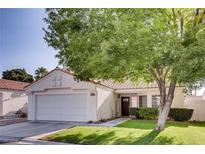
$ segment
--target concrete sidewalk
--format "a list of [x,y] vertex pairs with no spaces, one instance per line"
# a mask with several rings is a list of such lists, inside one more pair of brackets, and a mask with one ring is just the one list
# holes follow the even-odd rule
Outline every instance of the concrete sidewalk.
[[68,144],[60,142],[56,142],[48,141],[38,140],[30,138],[24,138],[26,139],[21,139],[23,140],[15,142],[11,142],[3,144],[4,145],[71,145],[73,144]]
[[105,122],[104,122],[97,124],[87,124],[93,126],[110,127],[113,127],[127,121],[133,119],[129,117],[121,117],[123,118],[119,118]]

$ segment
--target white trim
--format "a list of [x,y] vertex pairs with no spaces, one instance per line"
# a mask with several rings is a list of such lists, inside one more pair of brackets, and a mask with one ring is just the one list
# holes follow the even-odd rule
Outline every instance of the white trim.
[[35,101],[35,114],[34,117],[35,115],[34,119],[37,120],[37,95],[34,95]]

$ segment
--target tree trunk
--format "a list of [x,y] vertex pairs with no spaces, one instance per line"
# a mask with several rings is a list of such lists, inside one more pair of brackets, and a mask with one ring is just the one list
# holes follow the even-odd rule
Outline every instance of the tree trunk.
[[159,86],[160,96],[159,112],[159,117],[161,114],[166,100],[166,90],[165,81],[161,80],[160,79],[158,86]]
[[148,63],[147,67],[154,79],[157,83],[159,88],[160,93],[160,97],[159,114],[158,121],[157,123],[156,130],[160,130],[159,131],[163,130],[169,113],[172,103],[174,96],[174,94],[176,83],[175,81],[171,81],[168,92],[168,95],[166,92],[166,87],[165,83],[166,79],[166,76],[169,70],[169,67],[164,74],[163,68],[158,68],[154,70]]
[[[158,109],[162,111],[159,114],[159,116],[156,128],[155,129],[159,131],[163,130],[167,119],[168,117],[169,112],[171,107],[174,96],[175,86],[175,82],[171,82],[170,85],[168,93],[166,99],[162,101],[160,101],[160,109]],[[162,102],[163,104],[163,105],[161,104]]]
[[168,116],[171,106],[169,103],[165,102],[165,105],[160,115],[159,116],[156,128],[155,129],[160,131],[163,130]]

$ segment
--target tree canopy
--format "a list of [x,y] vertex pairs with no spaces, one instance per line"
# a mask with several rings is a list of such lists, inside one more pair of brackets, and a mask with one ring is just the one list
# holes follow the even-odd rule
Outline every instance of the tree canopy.
[[29,83],[33,81],[33,77],[32,75],[27,73],[25,69],[10,69],[12,70],[7,70],[2,73],[2,79],[14,80],[15,81],[27,82]]
[[35,70],[35,79],[38,79],[44,76],[48,73],[47,69],[43,67],[39,67],[39,68]]
[[[148,82],[155,80],[158,85],[160,93],[160,114],[157,127],[162,130],[170,109],[174,95],[175,88],[176,84],[193,84],[204,79],[205,75],[205,9],[47,9],[48,17],[44,19],[48,26],[45,30],[45,39],[49,45],[58,50],[59,63],[65,65],[74,72],[76,78],[81,80],[104,79],[111,79],[121,81],[129,79],[134,82],[140,80],[144,80]],[[168,92],[166,90],[165,81],[169,81],[170,84]]]
[[141,78],[148,80],[154,80],[148,69],[148,66],[152,68],[163,69],[164,73],[169,80],[174,80],[181,83],[194,82],[205,77],[205,65],[204,61],[205,57],[204,13],[204,9],[47,9],[48,16],[45,20],[49,25],[46,31],[45,38],[49,45],[59,50],[58,56],[61,64],[67,66],[75,72],[77,78],[85,80],[92,79],[113,79],[118,80],[125,76],[135,81]]

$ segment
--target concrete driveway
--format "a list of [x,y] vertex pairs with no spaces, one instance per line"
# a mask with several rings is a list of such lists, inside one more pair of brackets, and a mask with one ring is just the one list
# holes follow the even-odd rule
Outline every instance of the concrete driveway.
[[41,134],[45,134],[63,129],[72,127],[76,125],[80,125],[84,123],[70,122],[25,122],[21,123],[13,124],[5,126],[0,126],[0,142],[6,142],[8,139],[8,142],[14,142],[20,140],[24,138],[41,135]]
[[65,144],[63,143],[52,142],[37,140],[40,138],[51,133],[64,129],[79,125],[84,126],[91,126],[108,127],[112,127],[131,119],[132,118],[118,118],[106,122],[97,124],[93,123],[94,124],[89,124],[81,122],[48,122],[44,121],[40,122],[25,122],[13,124],[5,126],[0,126],[0,145],[1,143],[12,144],[23,144],[42,145],[48,145]]

